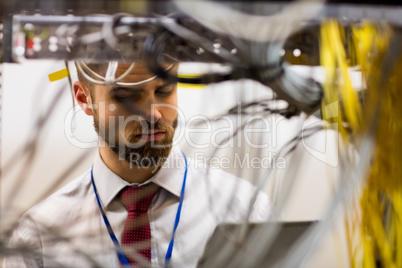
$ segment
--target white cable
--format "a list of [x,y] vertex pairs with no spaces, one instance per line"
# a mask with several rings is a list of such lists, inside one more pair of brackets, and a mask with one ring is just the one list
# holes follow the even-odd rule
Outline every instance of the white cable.
[[[137,82],[118,82],[125,78],[134,68],[136,63],[132,63],[129,67],[122,75],[115,79],[114,79],[108,83],[106,80],[106,78],[98,74],[87,66],[88,65],[81,61],[77,61],[77,71],[81,73],[84,77],[88,81],[97,85],[101,85],[114,84],[118,86],[127,87],[133,87],[142,85],[153,81],[157,79],[159,77],[156,75],[151,77],[147,79]],[[90,76],[85,72],[83,68],[84,68],[92,75],[102,80],[103,81],[96,80]],[[176,64],[171,64],[170,66],[165,69],[165,71],[168,71],[172,69],[175,65]],[[113,74],[109,74],[113,76],[115,75]]]
[[[118,86],[130,87],[142,85],[150,82],[157,79],[159,77],[156,75],[154,76],[149,78],[138,82],[132,82],[128,83],[124,82],[117,82],[114,84],[120,85]],[[175,65],[176,64],[172,64],[166,68],[165,71],[166,72],[171,70]]]
[[90,73],[90,74],[103,81],[105,81],[105,78],[94,71],[90,68],[89,67],[87,64],[81,61],[77,63],[81,64],[82,68]]
[[83,63],[81,62],[77,62],[76,67],[77,65],[77,71],[81,73],[84,77],[85,79],[94,84],[99,85],[105,85],[105,82],[96,80],[91,77],[83,70],[81,64]]
[[105,77],[104,79],[106,84],[113,84],[115,82],[116,74],[118,66],[118,62],[116,61],[111,61],[108,63],[108,67],[106,72]]
[[173,1],[179,9],[206,27],[216,32],[230,35],[236,37],[252,41],[259,41],[264,42],[285,40],[288,36],[301,28],[302,26],[301,22],[312,18],[322,9],[324,0],[320,0],[312,2],[310,1],[299,0],[287,6],[281,11],[273,15],[268,16],[252,15],[241,12],[211,1],[199,0],[195,1],[191,0],[186,1],[174,0]]
[[100,32],[92,32],[94,33],[89,33],[81,36],[78,43],[86,44],[87,45],[98,42],[102,40],[103,40],[103,34]]
[[135,63],[134,61],[129,67],[122,75],[115,79],[116,82],[120,81],[126,77],[134,68],[136,64]]
[[[133,17],[132,16],[131,14],[123,13],[120,13],[113,15],[111,20],[104,23],[102,28],[101,30],[102,36],[105,42],[113,49],[115,49],[115,48],[117,41],[115,30],[115,28],[116,28],[114,24],[116,20],[120,18],[125,16],[129,17]],[[126,27],[123,28],[126,29]],[[127,31],[122,31],[125,32]]]
[[159,77],[156,75],[152,77],[138,82],[129,82],[131,83],[123,82],[116,82],[117,85],[125,87],[130,87],[142,85],[153,81],[157,79]]

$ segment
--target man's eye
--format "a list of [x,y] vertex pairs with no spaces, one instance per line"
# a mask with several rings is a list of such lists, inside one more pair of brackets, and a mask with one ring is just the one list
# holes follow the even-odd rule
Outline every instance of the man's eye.
[[155,91],[155,95],[156,94],[162,97],[166,97],[172,94],[173,90],[174,90],[174,86],[172,85],[167,85],[169,86],[164,86],[156,89]]

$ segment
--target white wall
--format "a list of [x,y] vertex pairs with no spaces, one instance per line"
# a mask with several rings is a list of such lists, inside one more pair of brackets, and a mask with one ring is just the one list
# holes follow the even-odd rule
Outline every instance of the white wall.
[[[66,115],[73,105],[66,79],[51,83],[48,78],[49,74],[64,68],[63,63],[50,61],[31,61],[23,64],[5,64],[3,72],[2,142],[2,152],[3,175],[1,183],[1,205],[3,209],[2,220],[12,220],[45,196],[43,195],[52,185],[57,177],[84,151],[74,146],[66,139],[64,126]],[[45,115],[49,120],[42,128],[38,129],[35,124],[39,117],[52,105],[51,101],[61,88],[63,93],[52,114]],[[72,168],[70,175],[56,188],[58,188],[90,166],[91,156]],[[35,155],[28,155],[25,146],[34,137],[39,129],[40,136]],[[87,127],[80,132],[89,132],[86,136],[96,140],[96,135],[94,131]],[[12,158],[16,153],[18,158]],[[88,126],[91,121],[87,118]],[[12,210],[5,210],[8,206]]]

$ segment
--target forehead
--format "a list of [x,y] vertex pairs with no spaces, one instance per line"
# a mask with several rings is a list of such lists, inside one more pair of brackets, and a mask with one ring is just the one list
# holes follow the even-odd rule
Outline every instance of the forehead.
[[[140,62],[138,63],[132,63],[134,64],[134,68],[130,71],[128,75],[126,75],[122,82],[138,82],[142,80],[144,80],[154,76],[154,75],[149,69],[146,63]],[[132,65],[133,64],[127,63],[119,63],[116,72],[116,77],[119,77],[125,73]]]
[[[116,71],[116,78],[117,78],[129,71],[128,74],[119,82],[138,82],[155,76],[155,74],[150,71],[148,65],[144,62],[137,62],[132,64],[130,63],[119,63],[117,68]],[[170,71],[173,73],[177,72],[177,66],[176,66]],[[105,74],[109,64],[105,64],[104,68],[104,72]],[[169,64],[165,64],[164,63],[163,68],[167,68],[171,65]],[[132,68],[132,70],[128,69]],[[131,66],[134,65],[134,67]]]

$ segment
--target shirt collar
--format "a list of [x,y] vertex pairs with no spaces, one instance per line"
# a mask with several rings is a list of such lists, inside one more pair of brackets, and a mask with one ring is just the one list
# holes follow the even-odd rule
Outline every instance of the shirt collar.
[[[154,183],[180,198],[180,195],[183,179],[185,168],[185,161],[181,149],[174,145],[167,159],[161,168],[147,181],[142,184],[152,182]],[[139,185],[135,183],[131,184],[122,179],[108,168],[101,158],[98,151],[95,157],[93,168],[94,181],[96,186],[99,197],[101,200],[104,207],[107,207],[120,191],[127,186]]]

